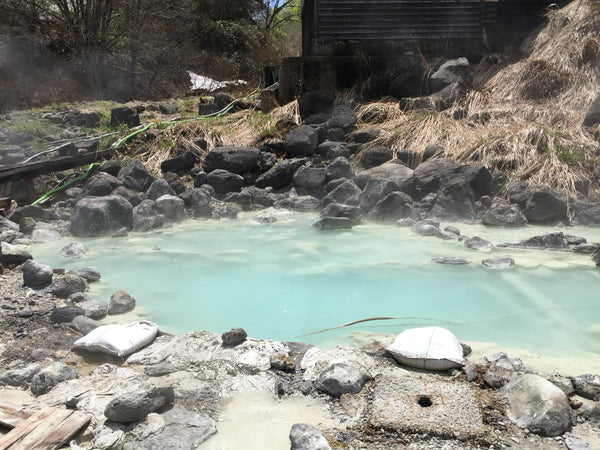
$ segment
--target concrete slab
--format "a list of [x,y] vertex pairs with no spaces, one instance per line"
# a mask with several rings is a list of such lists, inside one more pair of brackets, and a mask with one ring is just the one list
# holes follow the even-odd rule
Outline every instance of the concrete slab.
[[382,377],[375,381],[372,397],[371,407],[367,413],[368,425],[373,428],[381,428],[406,433],[424,433],[442,437],[457,438],[462,437],[467,438],[482,437],[486,431],[484,427],[479,404],[468,385],[456,382],[429,381],[416,378]]

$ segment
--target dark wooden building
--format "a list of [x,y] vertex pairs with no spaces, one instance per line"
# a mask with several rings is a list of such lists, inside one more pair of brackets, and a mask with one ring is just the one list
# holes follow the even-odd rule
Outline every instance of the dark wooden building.
[[[327,88],[348,88],[369,77],[382,87],[375,90],[374,95],[404,95],[418,88],[419,73],[410,73],[423,55],[426,59],[439,56],[449,58],[465,56],[472,62],[478,60],[486,49],[496,50],[503,47],[519,45],[527,35],[544,22],[547,9],[553,0],[302,0],[303,57],[284,59],[281,73],[280,98],[286,102],[304,90]],[[392,71],[395,78],[386,86],[380,78],[388,76]],[[407,89],[399,87],[401,78]],[[559,0],[562,6],[570,0]]]

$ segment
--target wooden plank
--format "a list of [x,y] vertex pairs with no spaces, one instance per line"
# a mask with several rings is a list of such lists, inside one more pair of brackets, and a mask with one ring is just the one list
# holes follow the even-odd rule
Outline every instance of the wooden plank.
[[52,449],[56,447],[39,447],[38,445],[43,442],[44,438],[66,419],[74,412],[71,410],[52,408],[52,413],[37,425],[36,428],[16,442],[10,447],[10,450],[30,450],[36,446],[40,449]]
[[21,423],[10,432],[0,438],[0,450],[5,450],[9,448],[15,449],[20,447],[10,447],[32,431],[41,424],[43,420],[50,416],[56,408],[47,408],[36,413]]
[[32,413],[14,405],[0,400],[0,424],[10,428],[13,428],[20,424],[22,421],[30,417]]
[[91,415],[73,411],[71,415],[47,435],[39,442],[29,447],[32,450],[39,450],[58,449],[74,435],[89,424],[91,420]]
[[82,166],[98,161],[112,154],[116,150],[110,148],[106,150],[53,159],[44,161],[0,167],[0,184],[15,180],[26,178],[31,178],[46,174]]

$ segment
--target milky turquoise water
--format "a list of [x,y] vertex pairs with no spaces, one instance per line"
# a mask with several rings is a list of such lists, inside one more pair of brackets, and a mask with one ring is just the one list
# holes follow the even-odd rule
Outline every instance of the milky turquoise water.
[[[272,211],[278,222],[267,224],[256,223],[252,214],[232,221],[191,221],[156,234],[131,234],[126,238],[68,239],[47,244],[37,244],[31,250],[35,258],[55,267],[91,266],[102,272],[102,281],[90,285],[89,295],[95,299],[109,300],[111,294],[121,289],[130,293],[165,332],[183,333],[201,329],[220,333],[234,327],[243,327],[251,337],[280,340],[297,340],[318,344],[357,331],[397,334],[407,327],[437,325],[449,328],[460,340],[492,342],[508,347],[526,349],[542,355],[600,354],[600,271],[588,256],[556,252],[495,249],[489,254],[464,248],[459,242],[414,235],[409,229],[390,224],[365,223],[349,231],[320,232],[310,227],[316,215]],[[516,240],[549,230],[530,228],[514,230],[458,225],[464,234],[486,237],[496,243]],[[83,242],[90,250],[89,255],[76,261],[59,256],[62,246],[75,241]],[[511,255],[518,265],[508,270],[488,269],[480,263],[485,257]],[[308,333],[357,320],[377,316],[403,317],[395,320],[366,322],[349,327],[316,334]],[[450,266],[431,263],[431,259],[438,256],[459,256],[471,259],[473,263],[467,266]],[[589,230],[565,230],[586,237],[591,242],[600,241],[600,231]]]

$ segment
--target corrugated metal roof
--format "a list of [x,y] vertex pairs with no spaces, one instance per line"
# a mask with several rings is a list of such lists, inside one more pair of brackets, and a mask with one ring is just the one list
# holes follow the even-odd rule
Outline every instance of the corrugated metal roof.
[[315,35],[316,39],[337,40],[359,40],[372,39],[385,40],[408,39],[435,39],[480,38],[482,29],[483,9],[482,0],[315,0]]

